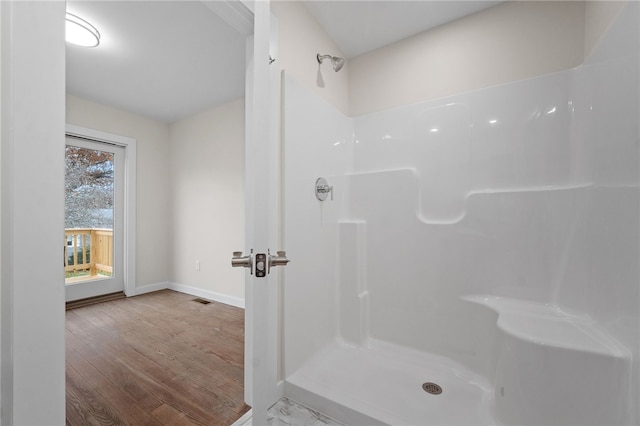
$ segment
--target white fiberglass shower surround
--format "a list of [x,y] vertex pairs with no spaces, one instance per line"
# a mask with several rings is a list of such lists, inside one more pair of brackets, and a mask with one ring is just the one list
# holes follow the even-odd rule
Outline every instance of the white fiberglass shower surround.
[[[638,424],[639,248],[638,4],[630,1],[584,64],[574,69],[352,118],[343,115],[287,75],[284,79],[285,244],[293,259],[285,274],[285,394],[349,424],[436,425],[452,424],[603,425]],[[316,198],[313,184],[322,176],[334,190],[324,202]],[[436,396],[422,390],[425,382],[438,383],[443,392]]]

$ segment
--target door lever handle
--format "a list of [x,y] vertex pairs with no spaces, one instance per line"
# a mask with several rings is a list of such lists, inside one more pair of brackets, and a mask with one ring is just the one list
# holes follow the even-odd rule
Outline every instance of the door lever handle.
[[286,251],[278,251],[276,255],[271,255],[269,250],[267,254],[259,253],[254,257],[252,248],[250,254],[243,256],[243,251],[234,251],[231,261],[232,267],[242,267],[249,268],[252,276],[254,272],[254,260],[257,262],[256,277],[263,277],[270,272],[271,267],[280,266],[286,266],[290,261],[286,256]]
[[285,251],[277,251],[277,255],[270,255],[270,252],[268,257],[269,261],[269,268],[277,266],[286,266],[290,261],[287,257]]
[[241,267],[250,268],[251,275],[253,272],[253,249],[249,255],[243,256],[243,251],[234,251],[232,256],[231,263],[232,267]]

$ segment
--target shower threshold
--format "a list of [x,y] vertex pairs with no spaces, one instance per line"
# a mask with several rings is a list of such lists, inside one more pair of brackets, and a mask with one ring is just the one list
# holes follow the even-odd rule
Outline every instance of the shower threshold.
[[[395,425],[495,425],[500,423],[491,414],[494,397],[493,390],[488,380],[458,363],[447,358],[378,341],[371,341],[366,347],[350,346],[335,342],[285,380],[285,395],[349,425]],[[429,394],[422,389],[425,382],[437,383],[442,389],[441,394]]]

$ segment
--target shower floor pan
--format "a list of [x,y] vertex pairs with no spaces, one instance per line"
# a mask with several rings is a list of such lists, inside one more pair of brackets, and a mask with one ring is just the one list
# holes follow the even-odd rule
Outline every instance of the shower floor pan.
[[[378,341],[371,341],[367,347],[350,346],[336,342],[285,380],[285,395],[349,425],[395,425],[493,425],[500,424],[491,414],[494,397],[493,389],[488,381],[465,367],[449,359]],[[426,392],[423,388],[425,382],[435,383],[442,388],[442,393],[434,395]]]

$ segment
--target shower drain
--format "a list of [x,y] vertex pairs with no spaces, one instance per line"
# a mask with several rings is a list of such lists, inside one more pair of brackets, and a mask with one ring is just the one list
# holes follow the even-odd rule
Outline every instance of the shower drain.
[[422,384],[422,389],[429,394],[438,395],[442,393],[442,387],[435,383],[429,382],[427,382]]

